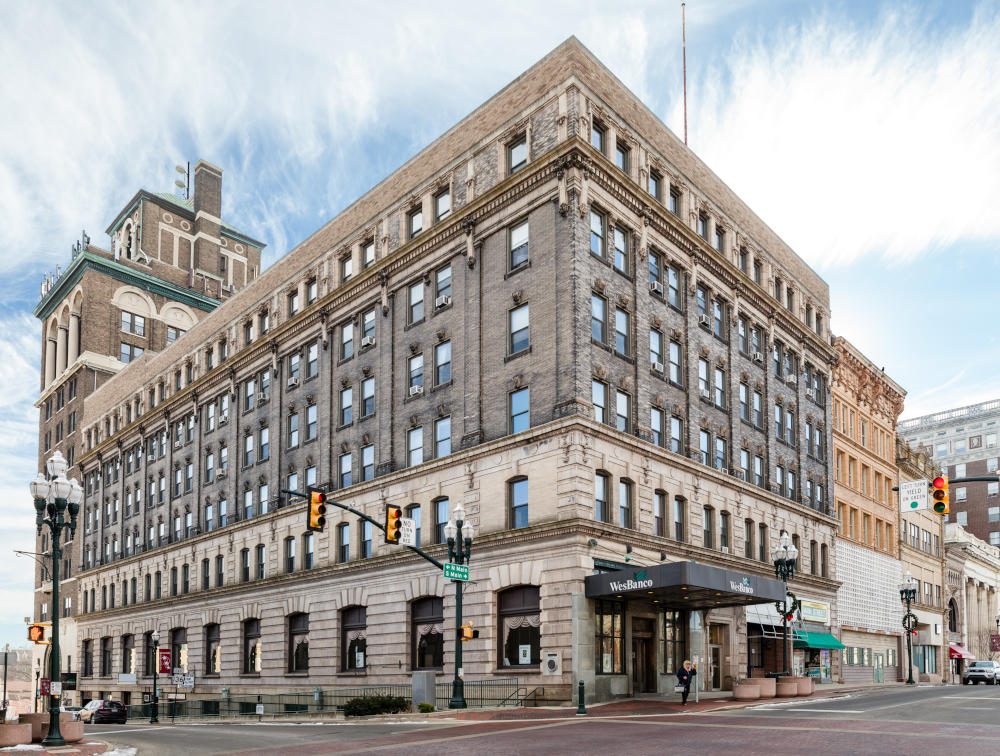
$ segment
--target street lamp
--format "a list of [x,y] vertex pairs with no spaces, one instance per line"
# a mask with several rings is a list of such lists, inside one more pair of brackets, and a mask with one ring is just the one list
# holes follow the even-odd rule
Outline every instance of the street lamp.
[[160,637],[157,629],[153,629],[150,637],[153,649],[154,687],[151,706],[150,724],[158,724],[158,680],[159,658],[159,643]]
[[[52,637],[49,675],[52,685],[60,681],[59,618],[59,592],[62,532],[69,527],[71,538],[75,537],[78,513],[83,496],[82,486],[75,480],[66,480],[67,463],[61,452],[57,451],[46,462],[48,478],[40,472],[29,485],[36,512],[37,535],[41,535],[43,526],[48,526],[52,540]],[[58,700],[61,694],[51,693],[49,705],[50,721],[47,735],[42,742],[43,746],[63,746],[67,743],[60,732],[60,709]],[[69,517],[68,523],[64,516],[68,511]]]
[[33,711],[37,712],[38,708],[39,690],[40,669],[41,663],[40,659],[36,658],[35,661],[35,691]]
[[[452,512],[452,517],[444,528],[448,547],[449,561],[458,564],[465,564],[470,560],[472,537],[470,527],[463,540],[463,528],[466,512],[459,501]],[[456,630],[455,653],[455,670],[453,682],[453,693],[449,703],[449,708],[458,709],[468,708],[464,695],[464,683],[462,677],[462,580],[453,580],[456,592]]]
[[914,684],[912,665],[912,641],[911,637],[916,628],[917,618],[911,611],[911,603],[916,600],[917,583],[908,570],[899,587],[901,601],[905,604],[906,610],[902,623],[903,629],[906,634],[908,661],[908,675],[907,684]]
[[782,614],[783,637],[782,664],[782,675],[789,675],[787,659],[788,633],[788,618],[798,608],[798,601],[792,593],[788,591],[787,583],[795,575],[798,553],[798,548],[791,542],[787,532],[782,532],[778,544],[772,551],[772,559],[774,564],[776,576],[785,583],[785,599],[781,602],[775,602],[775,608]]

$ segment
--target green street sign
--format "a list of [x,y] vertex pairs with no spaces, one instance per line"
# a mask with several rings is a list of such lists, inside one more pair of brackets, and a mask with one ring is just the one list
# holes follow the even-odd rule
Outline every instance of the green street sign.
[[443,566],[443,575],[445,579],[465,581],[469,581],[469,569],[468,565],[446,562]]

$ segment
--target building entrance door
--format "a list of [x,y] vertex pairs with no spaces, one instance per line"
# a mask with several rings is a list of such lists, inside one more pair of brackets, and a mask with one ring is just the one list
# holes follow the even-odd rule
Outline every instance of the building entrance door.
[[710,653],[710,668],[711,690],[720,690],[722,686],[722,678],[721,647],[717,645],[710,645],[709,649]]
[[656,692],[654,653],[654,627],[652,619],[635,617],[632,620],[632,686],[633,694],[652,692]]
[[880,653],[874,653],[874,683],[884,683],[884,654]]

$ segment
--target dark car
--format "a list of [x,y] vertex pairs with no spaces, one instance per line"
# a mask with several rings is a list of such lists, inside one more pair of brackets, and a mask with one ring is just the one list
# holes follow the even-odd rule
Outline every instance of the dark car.
[[89,702],[85,705],[79,714],[83,721],[91,723],[118,723],[125,724],[127,720],[127,709],[123,702],[103,699],[98,699]]

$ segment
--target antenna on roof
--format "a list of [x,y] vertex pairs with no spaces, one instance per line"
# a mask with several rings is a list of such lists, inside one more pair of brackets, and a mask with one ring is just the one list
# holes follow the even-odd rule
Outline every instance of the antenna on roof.
[[190,162],[188,161],[185,166],[179,165],[175,165],[175,170],[180,174],[185,176],[186,181],[182,181],[181,179],[177,179],[174,183],[176,187],[184,192],[183,196],[185,200],[190,198]]
[[686,16],[685,9],[686,3],[682,3],[682,56],[683,78],[683,108],[684,130],[684,144],[688,145],[687,108],[686,68]]

